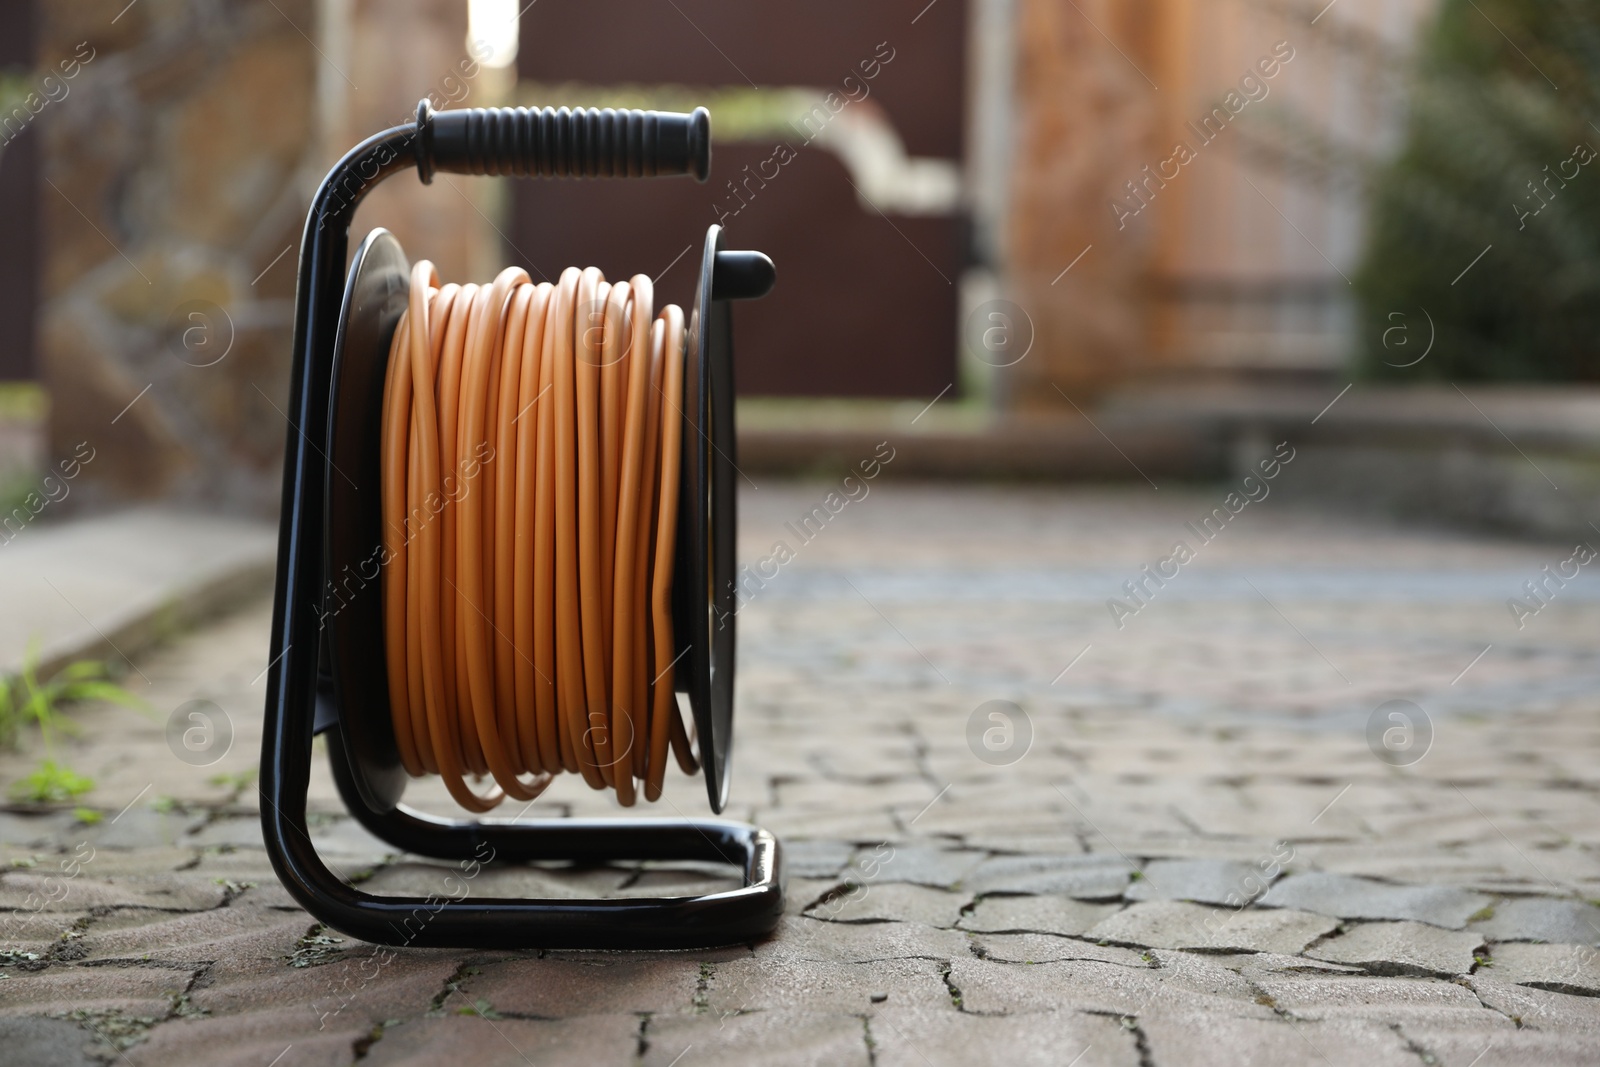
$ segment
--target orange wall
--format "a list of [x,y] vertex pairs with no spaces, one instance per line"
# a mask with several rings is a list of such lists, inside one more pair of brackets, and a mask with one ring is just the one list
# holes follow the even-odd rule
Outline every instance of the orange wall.
[[[1405,54],[1434,0],[1338,0],[1329,8],[1248,0],[1074,0],[1019,0],[1016,26],[1018,131],[1012,188],[1007,281],[1037,323],[1041,358],[1017,396],[1019,403],[1044,402],[1066,382],[1087,393],[1149,375],[1332,372],[1348,352],[1349,277],[1360,255],[1364,222],[1358,183],[1336,180],[1326,167],[1285,164],[1327,150],[1344,162],[1383,153],[1398,131]],[[1090,245],[1091,249],[1067,275],[1057,273]]]

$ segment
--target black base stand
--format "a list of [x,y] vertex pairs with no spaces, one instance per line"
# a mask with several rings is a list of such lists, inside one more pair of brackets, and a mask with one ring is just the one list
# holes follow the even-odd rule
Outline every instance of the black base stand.
[[[556,820],[522,823],[501,819],[451,821],[397,807],[389,812],[374,811],[361,797],[337,726],[327,732],[328,752],[339,790],[355,818],[373,834],[404,851],[460,863],[443,874],[439,893],[426,897],[376,896],[346,884],[326,868],[312,847],[304,811],[304,791],[292,813],[281,806],[293,798],[270,798],[278,818],[268,819],[268,847],[288,890],[319,920],[344,933],[375,943],[423,947],[664,949],[705,947],[758,940],[774,928],[783,911],[783,893],[778,881],[778,843],[769,832],[729,820]],[[481,865],[504,862],[555,861],[602,863],[620,859],[720,862],[743,868],[745,887],[708,896],[669,898],[539,899],[479,898],[471,885]],[[309,774],[310,740],[297,754],[282,752],[286,770]]]

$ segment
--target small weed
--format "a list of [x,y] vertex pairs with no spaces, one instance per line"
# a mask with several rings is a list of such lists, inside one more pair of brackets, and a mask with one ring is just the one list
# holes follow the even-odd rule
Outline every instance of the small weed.
[[478,998],[472,1005],[456,1008],[456,1015],[476,1015],[486,1019],[497,1019],[502,1017],[486,999]]
[[246,770],[234,773],[220,773],[212,776],[207,780],[209,784],[226,788],[236,797],[251,785],[257,776],[258,769],[253,767]]
[[193,1004],[187,992],[173,995],[170,1010],[170,1017],[189,1018],[206,1017],[210,1015],[209,1010]]
[[290,968],[304,968],[324,964],[341,957],[343,951],[340,947],[345,939],[324,933],[326,927],[319,924],[299,940],[295,953],[288,957]]
[[24,475],[11,478],[0,484],[0,514],[10,516],[21,510],[25,515],[31,512],[27,504],[29,496],[35,493],[34,481],[31,477]]
[[47,758],[32,772],[13,785],[12,794],[15,799],[36,803],[57,803],[71,800],[91,790],[94,785],[93,780]]
[[112,680],[106,663],[84,660],[71,663],[43,682],[38,678],[39,654],[37,642],[31,643],[19,673],[0,679],[0,745],[16,749],[26,726],[31,722],[38,727],[46,754],[34,772],[12,785],[13,798],[24,802],[51,803],[68,801],[93,789],[93,780],[76,773],[56,759],[54,742],[56,734],[76,734],[76,726],[61,713],[64,706],[79,702],[97,700],[143,709],[149,706]]
[[80,1023],[86,1023],[98,1039],[120,1054],[146,1039],[147,1032],[161,1020],[153,1016],[140,1016],[126,1015],[114,1009],[106,1010],[75,1009],[71,1011],[52,1013],[52,1018],[61,1018]]
[[222,878],[212,880],[224,890],[223,906],[227,906],[247,891],[257,887],[257,883],[253,881],[234,882],[233,880]]

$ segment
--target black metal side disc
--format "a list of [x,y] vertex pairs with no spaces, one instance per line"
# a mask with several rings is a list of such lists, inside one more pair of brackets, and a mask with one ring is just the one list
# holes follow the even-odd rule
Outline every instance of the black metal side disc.
[[408,299],[409,265],[400,244],[388,230],[378,227],[367,236],[355,253],[346,285],[333,360],[326,450],[326,537],[322,616],[324,648],[330,653],[333,685],[338,724],[362,798],[376,811],[390,811],[401,797],[407,778],[395,743],[387,688],[381,587],[384,552],[381,503],[381,429],[384,386],[391,339]]
[[737,505],[737,477],[734,408],[735,393],[730,300],[759,298],[771,290],[776,275],[771,260],[759,252],[725,251],[721,226],[712,225],[707,232],[695,298],[688,325],[683,406],[684,420],[680,512],[674,584],[674,621],[683,667],[676,677],[677,689],[686,693],[694,715],[708,797],[713,811],[720,813],[728,801],[734,703]]
[[713,300],[714,257],[722,242],[721,226],[710,226],[703,251],[695,299],[688,319],[684,377],[681,481],[674,581],[674,625],[681,666],[675,677],[676,688],[686,694],[694,716],[702,769],[712,811],[720,813],[727,803],[732,721],[735,643],[734,594],[735,569],[736,489],[732,482],[735,445],[732,422],[730,327],[728,307]]

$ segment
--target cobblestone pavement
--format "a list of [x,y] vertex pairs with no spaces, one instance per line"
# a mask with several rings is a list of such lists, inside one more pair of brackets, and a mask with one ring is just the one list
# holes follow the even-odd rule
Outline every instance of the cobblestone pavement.
[[[685,953],[400,950],[391,957],[314,924],[276,883],[261,849],[251,774],[259,743],[269,606],[258,604],[141,660],[130,680],[157,713],[83,707],[67,759],[96,778],[97,824],[63,813],[2,812],[0,1062],[293,1066],[319,1064],[804,1064],[1449,1064],[1593,1063],[1600,1059],[1600,770],[1596,708],[1600,590],[1591,574],[1556,580],[1573,550],[1374,525],[1252,502],[1206,542],[1193,527],[1228,490],[938,488],[879,484],[804,538],[800,521],[834,486],[766,483],[742,496],[743,557],[760,561],[782,540],[794,557],[745,587],[733,816],[761,822],[785,841],[789,911],[776,937],[759,944]],[[441,869],[391,852],[354,827],[321,774],[311,796],[319,847],[337,869],[377,892],[431,891]],[[622,868],[485,871],[481,893],[670,893],[729,884],[718,869]],[[206,768],[178,761],[163,736],[167,713],[193,698],[214,701],[232,722],[231,749]],[[611,814],[608,800],[563,780],[528,815]],[[660,815],[702,813],[701,783],[674,778]],[[37,758],[36,751],[0,760],[7,781]],[[407,798],[446,810],[425,782]],[[1181,540],[1194,558],[1165,565]]]

